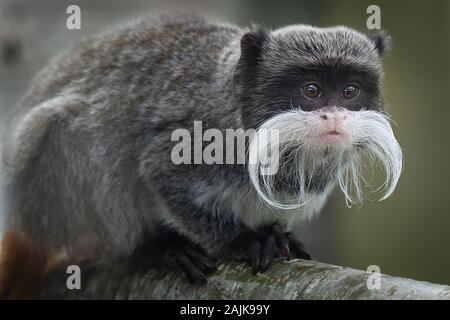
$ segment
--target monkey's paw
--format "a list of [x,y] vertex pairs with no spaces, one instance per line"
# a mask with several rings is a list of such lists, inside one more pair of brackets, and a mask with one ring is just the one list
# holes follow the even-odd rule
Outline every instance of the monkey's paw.
[[184,277],[192,284],[203,284],[207,282],[207,275],[216,270],[215,261],[210,257],[207,254],[201,247],[187,240],[178,242],[169,247],[163,257],[165,263],[169,269]]
[[253,274],[266,271],[272,263],[275,258],[282,256],[288,259],[292,257],[310,260],[311,256],[305,249],[301,241],[291,232],[284,232],[282,227],[277,222],[268,227],[262,228],[259,232],[251,231],[245,232],[236,239],[228,246],[225,254],[227,258],[240,261],[249,261],[252,267]]

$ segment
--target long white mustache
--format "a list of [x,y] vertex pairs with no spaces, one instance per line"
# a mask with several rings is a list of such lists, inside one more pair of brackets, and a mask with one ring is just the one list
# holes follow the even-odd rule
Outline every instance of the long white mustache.
[[[263,123],[251,140],[249,151],[249,163],[248,168],[251,181],[260,198],[268,204],[278,209],[293,209],[301,207],[308,203],[315,194],[308,192],[308,186],[313,183],[317,173],[330,175],[330,183],[337,183],[344,195],[347,205],[363,202],[364,196],[362,189],[362,182],[366,182],[362,174],[363,162],[360,157],[366,152],[372,168],[377,164],[385,173],[385,181],[377,190],[384,191],[380,201],[389,197],[395,190],[403,168],[403,159],[401,147],[395,137],[388,117],[380,112],[372,111],[348,111],[348,121],[345,132],[348,138],[348,143],[341,145],[323,145],[311,144],[308,139],[314,136],[314,127],[320,120],[317,113],[298,110],[280,114]],[[279,192],[275,187],[275,179],[278,173],[289,177],[298,186],[295,190],[295,195]],[[279,169],[277,174],[266,170],[268,165]],[[267,134],[267,132],[276,132],[276,134]]]

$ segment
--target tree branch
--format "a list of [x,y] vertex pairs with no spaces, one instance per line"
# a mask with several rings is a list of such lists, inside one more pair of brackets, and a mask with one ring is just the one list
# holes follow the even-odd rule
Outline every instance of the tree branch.
[[446,286],[385,275],[381,275],[381,282],[380,289],[368,289],[367,280],[371,274],[363,271],[315,262],[292,260],[291,262],[281,261],[274,264],[266,273],[253,276],[250,270],[246,265],[234,263],[220,265],[218,271],[210,277],[207,285],[199,286],[190,285],[187,281],[172,274],[151,270],[143,274],[133,274],[113,268],[109,269],[91,270],[88,275],[82,272],[82,290],[68,290],[66,286],[66,277],[63,281],[53,278],[41,298],[76,299],[450,299],[450,287]]

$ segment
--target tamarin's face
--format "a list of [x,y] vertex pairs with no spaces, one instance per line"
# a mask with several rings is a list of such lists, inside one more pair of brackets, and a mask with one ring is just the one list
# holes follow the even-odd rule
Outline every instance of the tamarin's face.
[[[393,134],[389,122],[384,113],[384,106],[380,91],[380,82],[382,75],[382,57],[388,45],[386,35],[379,33],[370,37],[350,29],[342,27],[321,29],[305,26],[291,26],[271,32],[258,31],[244,35],[241,40],[241,57],[236,70],[235,80],[242,103],[242,117],[246,128],[265,129],[275,129],[279,131],[280,170],[276,176],[267,178],[257,178],[258,172],[249,172],[258,191],[264,194],[264,187],[269,195],[277,185],[289,185],[286,189],[295,191],[302,196],[295,203],[306,201],[309,195],[322,191],[333,182],[338,181],[348,201],[360,201],[362,197],[359,184],[359,157],[361,149],[368,151],[379,161],[387,173],[385,198],[394,190],[402,168],[401,150]],[[276,206],[282,204],[270,197],[264,200]],[[356,187],[357,194],[352,196],[348,192]],[[349,169],[354,176],[349,182]]]

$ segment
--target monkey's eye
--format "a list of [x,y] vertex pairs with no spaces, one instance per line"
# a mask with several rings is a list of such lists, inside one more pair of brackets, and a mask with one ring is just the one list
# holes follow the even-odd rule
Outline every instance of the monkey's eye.
[[319,85],[315,84],[309,84],[302,88],[303,95],[307,98],[310,99],[316,99],[320,97],[321,93],[321,89]]
[[359,94],[360,92],[360,88],[355,85],[348,85],[344,88],[343,93],[343,97],[347,99],[352,99],[356,98]]

